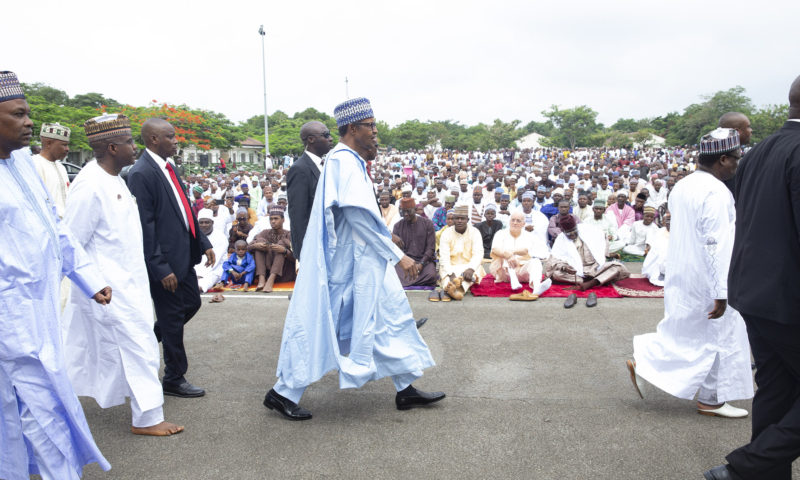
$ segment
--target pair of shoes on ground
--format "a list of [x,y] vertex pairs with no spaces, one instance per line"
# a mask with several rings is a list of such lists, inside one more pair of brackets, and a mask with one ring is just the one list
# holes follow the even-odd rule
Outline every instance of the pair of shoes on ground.
[[428,299],[429,301],[436,302],[442,301],[443,302],[447,302],[451,301],[451,297],[443,291],[439,290],[434,290],[429,293]]
[[524,290],[520,293],[509,296],[509,299],[513,301],[534,301],[539,298],[541,294],[548,290],[552,285],[552,281],[550,278],[546,278],[545,280],[541,282],[537,288],[530,291]]
[[[577,294],[573,293],[569,295],[564,303],[564,308],[568,309],[574,307],[577,303]],[[597,297],[596,293],[592,292],[587,296],[586,306],[590,308],[597,306]]]
[[[308,420],[312,418],[312,413],[271,389],[266,395],[263,403],[268,409],[276,411],[288,419],[297,421]],[[447,396],[442,392],[427,392],[419,391],[410,384],[407,388],[397,393],[395,398],[396,408],[399,410],[407,410],[428,405],[440,401]]]
[[[698,407],[698,413],[703,415],[723,417],[726,418],[742,418],[747,416],[748,414],[747,410],[735,407],[726,402],[717,408],[711,409],[703,409]],[[634,360],[628,359],[626,365],[633,385],[638,395],[643,399],[645,381],[636,373],[636,364]]]

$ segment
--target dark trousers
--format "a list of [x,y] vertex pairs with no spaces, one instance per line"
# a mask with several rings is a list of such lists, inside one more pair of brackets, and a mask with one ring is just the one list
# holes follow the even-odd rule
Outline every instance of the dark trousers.
[[800,456],[800,326],[784,325],[761,318],[743,315],[747,328],[749,339],[757,370],[755,376],[757,387],[752,406],[752,434],[750,443],[731,452],[727,457],[730,466],[741,479],[782,480],[792,478],[791,467],[794,460]]
[[197,278],[193,268],[179,284],[174,294],[164,289],[160,283],[151,283],[151,293],[153,300],[157,319],[154,329],[157,339],[162,343],[165,367],[163,383],[176,385],[182,383],[188,368],[188,362],[183,342],[184,326],[195,314],[199,309],[201,305]]

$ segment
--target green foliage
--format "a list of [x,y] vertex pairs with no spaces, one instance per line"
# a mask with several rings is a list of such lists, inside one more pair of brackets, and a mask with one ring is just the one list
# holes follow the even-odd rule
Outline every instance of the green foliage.
[[768,105],[752,114],[749,118],[751,122],[751,127],[753,131],[751,143],[756,143],[761,141],[767,137],[773,134],[782,127],[788,117],[788,103],[781,105]]
[[543,111],[542,114],[551,122],[555,129],[554,134],[550,136],[550,144],[554,146],[563,147],[567,147],[573,149],[577,146],[591,146],[590,143],[595,143],[599,138],[589,138],[594,134],[599,132],[603,128],[602,124],[598,124],[596,120],[598,113],[584,105],[569,109],[561,109],[556,105],[552,105],[549,110]]
[[673,127],[667,134],[666,139],[669,144],[696,144],[701,136],[717,127],[719,118],[726,112],[740,112],[749,116],[754,109],[752,101],[744,94],[745,90],[742,86],[737,86],[725,91],[719,91],[712,95],[703,96],[704,102],[688,106],[681,117],[677,119]]

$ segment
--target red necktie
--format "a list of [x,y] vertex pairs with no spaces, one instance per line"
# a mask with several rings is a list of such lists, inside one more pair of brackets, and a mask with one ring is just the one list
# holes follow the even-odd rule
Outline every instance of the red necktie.
[[195,238],[196,236],[194,224],[190,206],[188,201],[179,183],[176,175],[169,161],[166,162],[166,167],[170,175],[171,180],[178,193],[180,197],[192,237]]

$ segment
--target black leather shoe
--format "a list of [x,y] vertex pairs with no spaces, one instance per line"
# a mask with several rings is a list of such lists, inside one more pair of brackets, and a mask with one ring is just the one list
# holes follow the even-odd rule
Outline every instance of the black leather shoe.
[[312,418],[311,412],[299,406],[290,400],[278,394],[272,388],[266,395],[263,404],[271,410],[275,410],[286,418],[292,420],[307,420]]
[[163,392],[166,395],[187,398],[193,398],[205,396],[205,390],[202,389],[191,384],[184,380],[181,384],[168,384],[166,383],[162,384]]
[[711,469],[703,473],[705,480],[733,480],[734,478],[731,474],[726,465],[721,465]]
[[405,410],[430,404],[436,402],[445,398],[445,393],[441,392],[432,392],[430,393],[416,390],[412,385],[400,392],[397,392],[396,399],[396,405],[398,410]]
[[569,295],[564,303],[564,308],[568,309],[573,307],[576,305],[577,301],[577,294],[573,293]]
[[428,320],[428,317],[424,317],[417,320],[416,321],[416,327],[417,329],[421,328]]
[[595,307],[597,304],[597,297],[596,293],[592,292],[587,296],[586,306],[590,308]]

